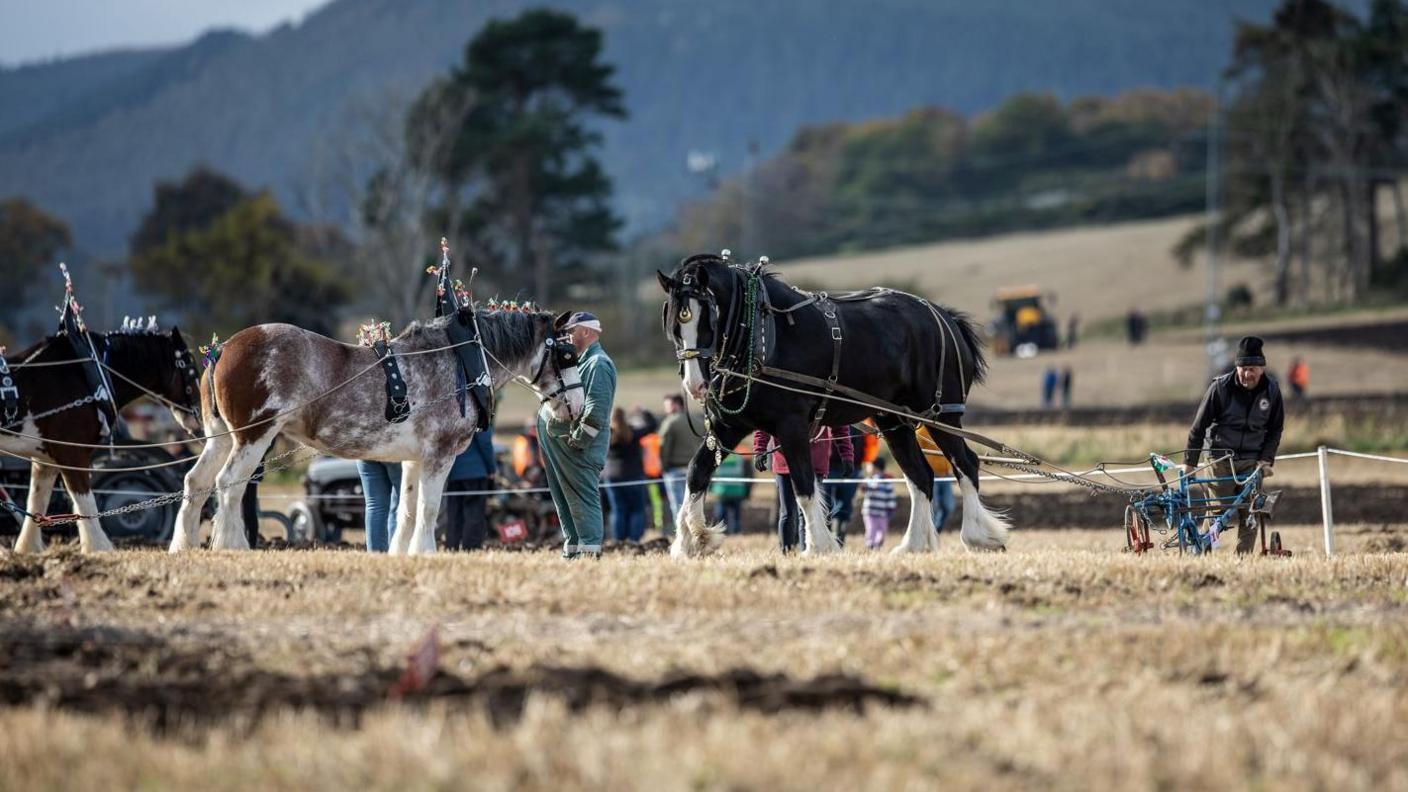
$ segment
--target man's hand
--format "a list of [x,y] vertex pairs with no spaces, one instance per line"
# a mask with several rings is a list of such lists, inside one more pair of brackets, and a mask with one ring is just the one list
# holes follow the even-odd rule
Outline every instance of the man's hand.
[[1274,473],[1274,469],[1273,468],[1274,462],[1265,460],[1260,460],[1257,464],[1257,468],[1260,472],[1263,480],[1273,477]]
[[762,452],[754,455],[753,460],[753,467],[758,472],[766,472],[769,468],[770,462],[768,453]]

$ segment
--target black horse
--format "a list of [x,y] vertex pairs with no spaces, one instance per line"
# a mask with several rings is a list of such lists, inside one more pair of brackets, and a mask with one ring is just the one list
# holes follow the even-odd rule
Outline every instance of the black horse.
[[[722,453],[730,452],[751,430],[760,429],[775,437],[788,463],[805,522],[807,553],[824,553],[840,548],[827,526],[810,461],[809,444],[814,426],[843,426],[873,417],[906,478],[912,508],[907,531],[895,552],[921,552],[939,547],[930,512],[933,473],[915,436],[917,421],[894,414],[896,410],[959,429],[969,387],[983,379],[986,368],[981,342],[968,316],[903,292],[881,288],[845,294],[807,293],[788,286],[764,265],[733,265],[726,257],[706,254],[684,259],[670,276],[656,273],[667,296],[662,322],[676,349],[686,390],[704,404],[708,437],[689,465],[686,502],[678,517],[674,556],[694,556],[710,552],[718,542],[718,529],[705,526],[703,498]],[[964,505],[962,540],[969,549],[997,550],[1005,547],[1008,524],[981,504],[978,491],[978,458],[959,435],[933,429],[938,446],[956,469]]]
[[[198,437],[202,430],[197,412],[199,394],[197,366],[179,330],[159,331],[152,326],[133,325],[122,331],[108,333],[68,331],[51,336],[8,358],[13,391],[0,411],[0,452],[32,460],[27,510],[31,515],[44,513],[57,477],[61,474],[77,514],[97,513],[89,475],[95,448],[110,441],[105,432],[113,432],[109,404],[119,409],[136,399],[154,394],[168,406],[184,429]],[[110,550],[113,546],[96,519],[78,520],[79,541],[84,552]],[[40,525],[27,516],[15,546],[15,552],[37,552],[43,549]]]

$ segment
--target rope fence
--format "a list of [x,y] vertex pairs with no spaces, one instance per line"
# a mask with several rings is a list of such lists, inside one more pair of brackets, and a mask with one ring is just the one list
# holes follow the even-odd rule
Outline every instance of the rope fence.
[[[1333,455],[1391,464],[1408,465],[1408,458],[1363,453],[1321,446],[1316,451],[1278,455],[1276,462],[1302,460],[1314,458],[1318,460],[1325,554],[1334,555],[1332,509],[1328,457]],[[365,497],[359,492],[338,494],[266,493],[259,496],[263,500],[303,501],[320,501],[358,499]],[[547,487],[508,488],[445,492],[442,497],[453,497],[549,494]],[[1051,481],[1049,477],[1032,474],[982,475],[980,481],[1003,481],[1075,484],[1071,482]],[[1151,473],[1148,465],[1110,469],[1098,466],[1079,473],[1079,475],[1101,475],[1111,478],[1132,473]],[[598,489],[608,489],[661,484],[663,479],[651,478],[626,481],[603,481],[598,484]],[[714,477],[710,483],[777,484],[774,476],[759,477]],[[154,492],[147,490],[114,490],[94,489],[93,494],[131,496],[152,496]],[[822,478],[822,484],[862,484],[872,479],[850,478]],[[878,481],[891,484],[907,484],[907,478],[884,477]],[[9,490],[29,490],[28,484],[8,486]],[[935,481],[957,482],[954,476],[936,477]]]

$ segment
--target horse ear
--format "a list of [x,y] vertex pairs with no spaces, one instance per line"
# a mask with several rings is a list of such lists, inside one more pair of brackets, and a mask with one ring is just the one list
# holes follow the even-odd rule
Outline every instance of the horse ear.
[[657,275],[658,281],[663,291],[667,294],[671,293],[675,284],[673,280],[662,272],[657,270]]
[[553,322],[553,328],[554,332],[561,332],[564,326],[568,321],[572,315],[572,311],[564,311],[556,316]]

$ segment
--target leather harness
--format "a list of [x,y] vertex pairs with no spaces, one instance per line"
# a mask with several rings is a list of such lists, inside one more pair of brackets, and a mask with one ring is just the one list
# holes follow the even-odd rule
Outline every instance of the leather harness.
[[[721,326],[717,324],[719,309],[713,291],[699,288],[688,274],[681,278],[682,288],[676,296],[695,300],[711,309],[717,326],[724,328],[717,336],[717,354],[714,348],[680,349],[676,355],[681,364],[690,359],[716,360],[714,380],[748,373],[790,381],[820,390],[824,393],[812,417],[813,425],[823,422],[833,394],[839,394],[892,412],[907,413],[908,409],[838,382],[846,332],[838,303],[865,302],[894,292],[880,287],[831,295],[825,291],[813,293],[789,287],[794,292],[805,298],[786,308],[773,307],[767,289],[760,285],[756,313],[753,320],[757,329],[753,349],[749,350],[747,373],[733,370],[743,349],[736,349],[730,356],[730,348],[740,346],[730,337],[747,326],[740,315],[742,298],[730,300],[729,316]],[[828,377],[821,378],[773,366],[767,363],[771,339],[775,338],[775,317],[780,316],[795,326],[794,312],[814,306],[826,323],[832,344],[832,360]],[[943,399],[944,355],[942,355],[934,404],[922,416],[933,420],[942,415],[961,415],[967,410],[963,402],[945,403]],[[943,331],[946,352],[950,340],[956,347],[957,337],[945,316],[925,300]],[[730,270],[742,278],[761,277],[762,264],[748,265],[729,264]]]
[[0,409],[3,409],[3,418],[0,423],[7,426],[17,418],[19,411],[19,392],[8,363],[4,355],[5,349],[0,346]]
[[372,349],[380,360],[385,379],[386,404],[385,415],[387,422],[396,423],[404,422],[409,416],[411,411],[406,383],[400,371],[396,356],[390,349],[389,343],[385,339],[372,342]]

